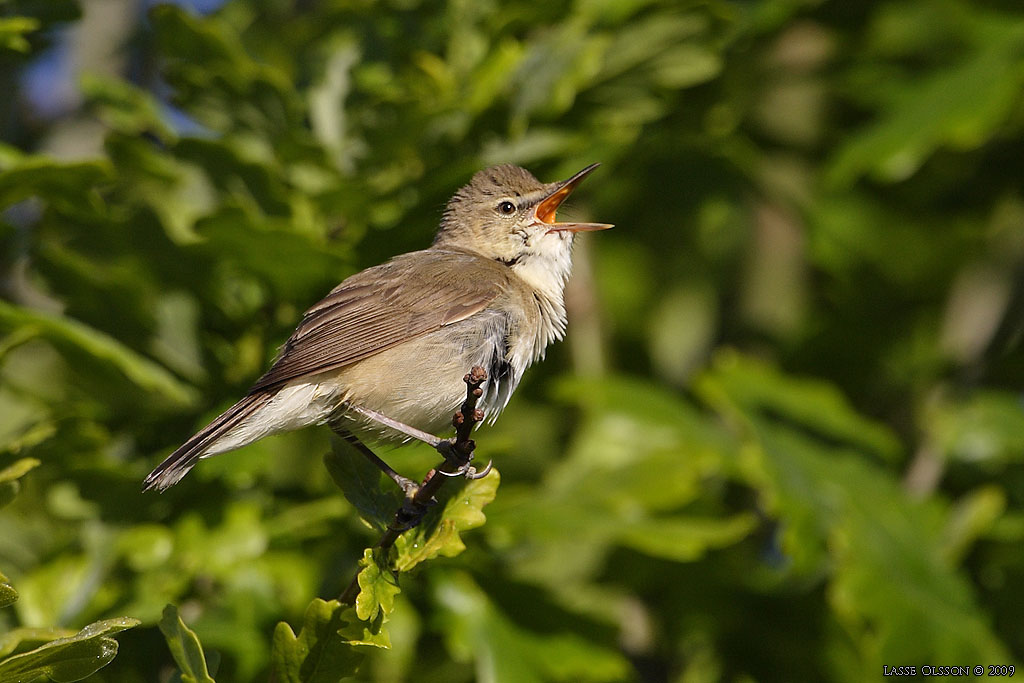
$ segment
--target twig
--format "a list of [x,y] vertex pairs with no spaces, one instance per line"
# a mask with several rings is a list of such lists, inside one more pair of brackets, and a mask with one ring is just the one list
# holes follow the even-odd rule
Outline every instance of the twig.
[[[452,422],[456,429],[456,437],[452,439],[441,439],[393,420],[373,411],[361,408],[358,412],[433,446],[444,458],[444,462],[429,471],[413,494],[408,497],[396,513],[394,519],[374,547],[382,549],[385,556],[403,532],[418,525],[435,501],[434,496],[448,478],[463,475],[474,478],[485,476],[490,470],[490,464],[478,475],[470,465],[475,451],[475,443],[470,437],[474,426],[484,418],[483,411],[475,407],[483,392],[481,386],[487,378],[486,370],[475,365],[463,379],[467,386],[467,394],[459,412],[454,414]],[[360,591],[357,573],[338,600],[343,603],[353,605]]]

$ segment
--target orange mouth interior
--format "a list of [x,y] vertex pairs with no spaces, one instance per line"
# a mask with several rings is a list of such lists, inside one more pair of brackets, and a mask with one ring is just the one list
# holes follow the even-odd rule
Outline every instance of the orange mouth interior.
[[565,186],[543,200],[537,205],[536,216],[540,221],[550,224],[554,224],[556,217],[556,212],[560,205],[568,196],[572,190],[572,186]]

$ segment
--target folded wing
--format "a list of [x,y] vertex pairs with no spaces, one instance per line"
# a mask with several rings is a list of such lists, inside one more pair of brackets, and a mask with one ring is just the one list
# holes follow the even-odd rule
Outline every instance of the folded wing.
[[[465,319],[485,309],[501,294],[503,277],[507,277],[504,266],[466,252],[431,249],[404,255],[348,278],[321,301],[307,311],[297,329],[285,344],[273,366],[253,387],[253,391],[266,390],[298,378],[340,368],[424,334]],[[502,277],[481,277],[481,266]]]

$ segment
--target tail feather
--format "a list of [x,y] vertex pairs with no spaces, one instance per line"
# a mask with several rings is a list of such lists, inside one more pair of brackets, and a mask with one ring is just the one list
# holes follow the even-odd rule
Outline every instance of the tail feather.
[[267,403],[273,393],[259,392],[248,395],[219,416],[172,453],[149,474],[144,481],[143,491],[154,489],[162,491],[179,482],[217,441]]

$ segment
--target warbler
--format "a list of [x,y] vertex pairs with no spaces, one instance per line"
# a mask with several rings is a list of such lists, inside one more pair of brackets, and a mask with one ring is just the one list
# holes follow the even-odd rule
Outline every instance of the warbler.
[[567,323],[563,289],[570,274],[573,239],[577,233],[612,228],[606,223],[556,222],[556,209],[598,164],[590,165],[566,180],[544,184],[518,165],[499,165],[480,171],[448,201],[431,247],[402,255],[350,276],[309,309],[268,370],[241,399],[180,446],[146,477],[143,488],[163,490],[178,482],[201,459],[243,447],[269,435],[326,423],[350,440],[406,490],[415,484],[394,472],[363,443],[408,439],[407,435],[369,416],[373,412],[431,434],[445,429],[465,395],[464,375],[473,365],[486,369],[488,377],[478,404],[492,422],[508,402],[528,366],[542,358],[548,345],[563,337]]

